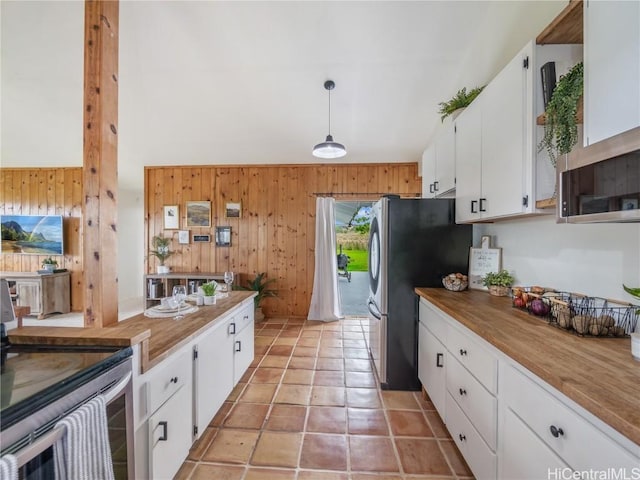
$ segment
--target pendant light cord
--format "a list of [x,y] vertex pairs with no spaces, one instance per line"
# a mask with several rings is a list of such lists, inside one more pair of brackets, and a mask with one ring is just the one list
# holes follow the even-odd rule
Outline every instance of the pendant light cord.
[[329,97],[329,108],[328,106],[329,116],[328,123],[329,129],[328,134],[331,135],[331,97],[330,99],[331,93],[331,89],[328,89]]

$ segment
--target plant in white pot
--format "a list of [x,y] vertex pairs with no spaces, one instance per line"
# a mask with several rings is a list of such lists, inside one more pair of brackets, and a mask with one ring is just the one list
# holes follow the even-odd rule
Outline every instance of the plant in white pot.
[[43,269],[49,272],[53,272],[58,265],[57,261],[50,256],[49,256],[42,261],[42,265]]
[[152,237],[152,245],[153,249],[150,251],[150,255],[157,257],[159,261],[159,265],[157,267],[157,274],[164,274],[169,273],[169,267],[165,265],[166,259],[170,257],[174,252],[170,250],[169,246],[171,239],[163,236],[163,234]]
[[217,283],[214,281],[202,284],[200,288],[202,289],[204,300],[204,305],[212,305],[216,303],[216,299]]

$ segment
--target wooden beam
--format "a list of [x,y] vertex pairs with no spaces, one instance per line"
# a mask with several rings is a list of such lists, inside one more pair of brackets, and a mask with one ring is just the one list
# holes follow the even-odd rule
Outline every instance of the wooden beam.
[[84,98],[84,122],[83,181],[84,185],[83,226],[85,303],[84,310],[84,325],[90,327],[105,327],[118,322],[117,261],[117,128],[118,104],[118,41],[119,1],[85,0]]

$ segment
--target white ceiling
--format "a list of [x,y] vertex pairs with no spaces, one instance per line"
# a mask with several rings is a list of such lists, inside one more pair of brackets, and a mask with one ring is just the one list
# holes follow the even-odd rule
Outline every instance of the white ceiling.
[[[388,162],[417,161],[439,124],[438,103],[451,97],[460,88],[486,84],[529,38],[533,38],[566,5],[566,1],[442,1],[274,2],[160,1],[121,1],[120,8],[119,119],[119,174],[122,188],[142,189],[143,165],[210,164],[318,163],[310,149],[326,137],[328,96],[322,85],[329,77],[337,83],[332,95],[332,134],[349,152],[340,162]],[[82,164],[82,88],[83,2],[1,1],[0,6],[2,33],[1,156],[2,166],[70,166]]]

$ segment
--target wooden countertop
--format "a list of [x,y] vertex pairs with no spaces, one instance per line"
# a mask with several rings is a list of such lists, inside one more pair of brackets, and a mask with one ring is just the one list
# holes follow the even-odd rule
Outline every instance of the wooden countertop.
[[141,372],[147,371],[194,338],[222,316],[236,307],[246,300],[255,296],[257,292],[249,291],[234,291],[226,298],[218,298],[216,305],[199,307],[197,312],[188,315],[180,321],[169,318],[148,318],[142,313],[121,321],[116,325],[104,328],[62,327],[23,327],[8,331],[10,342],[14,344],[77,345],[126,346],[141,344]]
[[483,291],[452,292],[442,288],[415,288],[416,293],[427,300],[580,405],[607,424],[640,446],[640,363],[631,357],[630,338],[594,338],[580,337],[547,324],[544,320],[512,307],[510,298],[493,296]]

